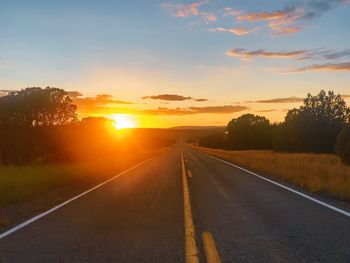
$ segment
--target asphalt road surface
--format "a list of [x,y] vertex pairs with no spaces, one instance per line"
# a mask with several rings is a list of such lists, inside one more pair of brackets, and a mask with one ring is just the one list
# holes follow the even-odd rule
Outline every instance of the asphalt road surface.
[[350,218],[241,170],[197,152],[180,144],[143,164],[30,224],[0,239],[0,262],[186,262],[282,262],[350,262]]

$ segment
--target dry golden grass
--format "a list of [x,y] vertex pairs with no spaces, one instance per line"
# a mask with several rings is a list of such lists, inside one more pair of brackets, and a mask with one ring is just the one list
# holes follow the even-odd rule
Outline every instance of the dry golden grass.
[[293,153],[285,153],[269,151],[229,151],[205,148],[201,147],[194,148],[203,152],[231,162],[240,166],[269,175],[282,178],[307,189],[312,192],[319,192],[328,194],[336,198],[350,200],[350,166],[344,165],[337,156],[328,154]]

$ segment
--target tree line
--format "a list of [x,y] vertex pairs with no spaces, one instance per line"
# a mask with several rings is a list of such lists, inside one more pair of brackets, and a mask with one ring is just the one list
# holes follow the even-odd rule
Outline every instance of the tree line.
[[121,156],[125,157],[126,152],[138,151],[142,148],[155,148],[165,146],[174,143],[168,134],[161,133],[153,134],[143,130],[125,132],[122,138],[117,136],[112,120],[105,118],[95,118],[91,117],[78,120],[77,109],[67,92],[62,89],[50,87],[43,88],[37,87],[33,87],[13,92],[0,98],[0,164],[17,164],[61,162],[93,161],[98,158],[103,159]]
[[256,150],[263,149],[290,152],[337,153],[345,163],[350,163],[350,109],[346,104],[343,98],[332,91],[326,92],[322,90],[315,96],[308,94],[304,100],[302,106],[288,111],[283,122],[277,123],[271,123],[266,117],[249,114],[245,114],[237,118],[231,120],[227,125],[225,133],[215,133],[204,137],[199,140],[199,145],[214,148],[220,148],[230,150]]

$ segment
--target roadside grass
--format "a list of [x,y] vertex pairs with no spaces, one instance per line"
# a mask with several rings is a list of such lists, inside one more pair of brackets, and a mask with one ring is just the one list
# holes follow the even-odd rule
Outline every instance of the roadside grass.
[[168,148],[164,147],[159,149],[133,152],[133,154],[121,152],[117,155],[124,158],[118,158],[114,157],[103,159],[97,157],[90,162],[65,164],[56,163],[52,164],[42,164],[22,165],[16,166],[12,165],[6,166],[0,166],[0,209],[8,204],[26,200],[31,197],[63,186],[75,183],[97,183],[133,165],[159,153]]
[[284,153],[280,152],[256,150],[252,151],[228,151],[194,146],[195,149],[208,154],[225,160],[246,168],[269,175],[284,179],[285,180],[307,189],[312,192],[324,193],[342,200],[350,200],[350,166],[342,164],[340,160],[337,156],[329,154],[292,153]]
[[[133,150],[127,149],[123,149],[114,156],[106,157],[96,157],[92,160],[88,162],[82,162],[67,164],[58,163],[48,164],[43,164],[0,166],[0,227],[7,227],[28,217],[51,207],[59,200],[62,202],[72,195],[78,194],[83,191],[138,163],[158,154],[170,147],[152,149],[139,149]],[[9,206],[12,209],[8,210]]]
[[39,194],[54,188],[68,184],[76,180],[82,179],[88,175],[88,170],[86,165],[76,164],[46,164],[44,165],[34,165],[12,166],[0,166],[0,208],[7,204],[25,199],[35,194]]

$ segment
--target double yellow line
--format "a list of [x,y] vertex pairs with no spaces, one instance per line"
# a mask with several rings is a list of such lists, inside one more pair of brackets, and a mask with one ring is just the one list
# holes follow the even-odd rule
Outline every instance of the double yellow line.
[[[183,185],[183,189],[184,211],[184,221],[185,243],[185,263],[199,263],[199,255],[196,243],[195,234],[195,230],[193,220],[191,207],[189,190],[184,159],[182,150],[181,153],[182,173]],[[202,237],[205,252],[207,263],[221,263],[219,255],[217,251],[214,239],[210,232],[203,232]]]

